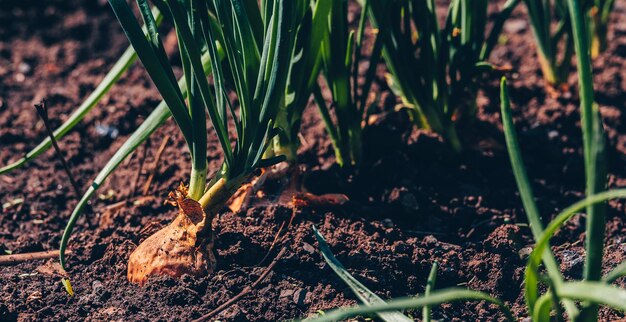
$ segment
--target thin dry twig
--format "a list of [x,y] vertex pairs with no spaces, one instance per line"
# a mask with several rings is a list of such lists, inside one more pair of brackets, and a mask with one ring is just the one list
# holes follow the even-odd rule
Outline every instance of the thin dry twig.
[[77,199],[81,196],[80,190],[74,178],[59,146],[55,138],[54,133],[50,125],[48,115],[47,102],[44,98],[40,104],[34,104],[38,114],[42,120],[45,126],[47,133],[56,152],[57,156],[60,160],[69,178],[71,184],[76,194]]
[[277,231],[273,241],[265,255],[262,259],[257,265],[258,266],[262,265],[269,256],[277,243],[280,240],[278,239],[282,239],[286,237],[286,234],[281,238],[281,233],[287,221],[283,221],[278,231]]
[[162,155],[169,141],[170,137],[168,134],[167,136],[165,136],[157,152],[153,166],[153,167],[152,171],[144,185],[142,192],[144,196],[148,194],[150,187],[151,184],[155,176],[158,169],[158,165],[160,161]]
[[[25,253],[18,254],[4,255],[0,256],[0,266],[9,266],[18,264],[27,261],[54,258],[59,256],[59,250],[52,250],[48,251]],[[65,254],[71,254],[71,250],[67,250]]]
[[287,251],[287,247],[285,245],[280,251],[276,257],[267,267],[255,282],[250,285],[245,287],[241,292],[212,311],[205,315],[193,321],[194,322],[206,321],[210,319],[223,311],[248,294],[257,286],[263,281]]
[[150,145],[151,141],[149,137],[145,142],[143,152],[140,160],[139,161],[139,167],[134,180],[131,192],[128,198],[132,198],[135,194],[138,186],[141,175],[147,155],[147,153],[150,148],[151,144]]
[[[257,266],[258,266],[262,265],[269,256],[272,251],[276,245],[283,241],[287,238],[289,231],[292,225],[293,221],[296,216],[298,210],[294,207],[292,210],[292,215],[289,220],[285,228],[285,225],[286,221],[283,221],[283,222],[278,230],[270,247],[266,254]],[[284,230],[284,233],[281,237],[281,234]]]

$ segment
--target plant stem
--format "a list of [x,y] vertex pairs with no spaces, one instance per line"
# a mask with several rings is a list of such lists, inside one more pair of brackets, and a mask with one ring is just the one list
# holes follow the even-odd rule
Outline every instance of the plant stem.
[[351,166],[359,166],[361,163],[363,151],[362,152],[363,147],[362,140],[362,128],[360,122],[354,122],[351,127],[350,134],[349,142],[350,146],[349,150],[351,162]]
[[[604,187],[604,171],[599,171],[598,167],[601,160],[600,154],[604,149],[597,145],[605,143],[601,139],[602,133],[598,133],[597,128],[600,121],[597,108],[593,107],[593,93],[592,76],[586,30],[584,26],[584,19],[581,13],[579,0],[568,0],[569,7],[572,18],[578,68],[581,106],[581,116],[583,135],[587,195],[590,196],[602,191]],[[604,206],[595,205],[587,208],[588,213],[587,228],[587,265],[585,269],[585,278],[592,280],[599,280],[601,276],[601,263],[604,234]]]
[[273,156],[284,156],[287,162],[291,164],[295,163],[297,158],[297,142],[279,133],[273,140],[272,145],[273,143],[273,148],[266,151],[268,152],[272,152]]
[[326,102],[322,94],[321,89],[316,82],[313,86],[313,93],[316,104],[320,112],[320,114],[325,125],[336,155],[335,155],[337,164],[343,166],[344,162],[342,154],[340,151],[338,141],[339,143],[339,135],[330,115]]
[[601,1],[589,10],[589,21],[591,22],[589,27],[591,31],[591,45],[590,49],[592,58],[594,59],[598,57],[600,53],[606,50],[608,44],[607,41],[608,26],[610,15],[614,4],[614,0],[610,0],[606,1]]
[[[438,262],[434,261],[429,274],[425,291],[424,296],[429,296],[432,292],[435,286],[436,278],[437,276]],[[422,314],[422,320],[425,322],[431,322],[431,307],[427,305],[423,307]]]
[[[509,96],[505,78],[501,79],[501,108],[502,120],[506,144],[511,164],[522,202],[533,236],[536,241],[540,239],[544,233],[544,229],[539,211],[534,200],[534,194],[523,162],[516,131],[515,131],[512,117]],[[550,250],[546,249],[542,254],[542,258],[552,288],[557,292],[559,288],[563,283],[563,279],[558,264]],[[570,301],[562,301],[569,317],[573,318],[579,313],[574,303]],[[527,302],[532,305],[529,292],[526,293]],[[558,306],[556,310],[561,310]]]
[[241,175],[232,179],[228,179],[224,177],[217,179],[202,196],[198,201],[207,214],[207,222],[210,222],[215,214],[220,210],[241,185],[244,182],[250,178],[252,174]]
[[442,132],[445,140],[450,146],[453,150],[453,151],[457,153],[461,152],[462,148],[462,146],[456,130],[455,124],[451,122],[450,122],[446,130]]
[[[196,79],[198,73],[194,73],[193,68],[197,68],[197,66],[192,66],[190,54],[181,41],[180,45],[185,77],[188,77],[187,82],[189,95],[188,100],[192,126],[193,140],[193,150],[191,151],[192,159],[192,167],[190,180],[189,197],[198,201],[204,192],[206,184],[207,168],[207,138],[206,115],[205,109],[200,98],[201,94],[200,86]],[[192,14],[193,10],[197,10],[195,1],[193,1],[191,11],[187,13],[187,17],[191,26],[192,37],[199,43],[201,43],[200,35],[201,33],[199,21],[196,21],[196,16]]]
[[203,196],[206,184],[206,180],[207,168],[205,162],[205,167],[201,168],[197,168],[194,164],[192,167],[190,178],[189,191],[189,198],[195,200],[199,200]]
[[537,49],[537,54],[542,73],[546,82],[550,85],[553,86],[559,85],[561,81],[557,75],[556,68],[549,58],[545,55],[541,49]]
[[[586,183],[586,196],[590,197],[604,190],[606,183],[606,172],[604,160],[604,135],[601,120],[598,109],[594,104],[593,84],[588,36],[585,20],[581,11],[581,4],[579,0],[568,0],[568,7],[571,18],[578,69],[581,112],[581,125],[583,132],[583,137]],[[597,281],[601,279],[602,260],[604,247],[605,217],[605,203],[600,203],[587,206],[586,249],[587,255],[584,270],[584,279],[590,281]],[[586,321],[596,321],[598,316],[598,304],[590,304],[584,311],[581,318]]]

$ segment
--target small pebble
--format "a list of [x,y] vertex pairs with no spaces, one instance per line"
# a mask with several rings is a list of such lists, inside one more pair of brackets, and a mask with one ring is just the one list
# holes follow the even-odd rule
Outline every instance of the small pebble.
[[532,251],[533,250],[532,247],[526,247],[524,248],[520,249],[518,253],[520,257],[520,259],[524,260],[528,258]]
[[580,254],[577,252],[569,250],[565,250],[562,252],[562,256],[561,267],[566,271],[568,271],[576,269],[581,268],[584,262],[584,257]]
[[504,28],[507,33],[516,33],[523,32],[527,27],[527,23],[525,20],[521,19],[510,19],[504,26]]
[[110,139],[114,139],[118,137],[119,133],[119,131],[116,127],[104,124],[96,124],[96,133],[101,136],[106,136],[110,138]]
[[279,297],[282,298],[289,297],[293,295],[295,291],[287,289],[288,290],[281,290]]
[[311,245],[305,242],[303,244],[303,250],[311,254],[315,253],[315,248]]
[[557,131],[553,130],[548,132],[548,138],[552,140],[553,139],[557,138],[559,135],[559,133]]
[[104,291],[104,286],[101,281],[97,280],[94,280],[92,284],[92,290],[94,295],[100,296]]
[[18,72],[24,74],[28,74],[32,69],[30,65],[24,62],[20,62],[22,63],[19,63],[18,68],[17,67]]

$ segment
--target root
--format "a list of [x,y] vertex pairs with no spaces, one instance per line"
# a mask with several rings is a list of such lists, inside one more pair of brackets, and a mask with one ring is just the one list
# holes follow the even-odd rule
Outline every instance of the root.
[[[236,192],[228,204],[231,211],[236,212],[247,209],[256,201],[254,197],[262,196],[281,205],[294,208],[331,208],[341,206],[349,202],[348,197],[342,194],[329,194],[317,195],[307,192],[303,186],[301,178],[302,174],[297,166],[293,164],[282,163],[266,170],[258,177],[251,182],[244,185]],[[277,194],[271,196],[263,190],[270,182],[282,182],[282,186]]]
[[546,86],[546,92],[550,98],[556,99],[560,98],[563,94],[569,91],[569,86],[567,83],[563,83],[556,85],[552,85],[554,84],[547,83]]
[[344,205],[350,200],[347,196],[343,194],[327,194],[317,195],[305,192],[306,193],[298,193],[294,195],[293,194],[292,203],[295,208],[316,208],[325,209],[339,207]]
[[182,184],[175,194],[175,202],[179,209],[179,214],[173,222],[148,238],[140,244],[129,257],[127,277],[129,281],[136,284],[144,285],[150,275],[168,275],[174,277],[179,277],[184,274],[199,276],[205,275],[214,270],[216,261],[212,252],[213,242],[211,234],[204,231],[207,223],[207,216],[199,203],[186,197],[187,193]]

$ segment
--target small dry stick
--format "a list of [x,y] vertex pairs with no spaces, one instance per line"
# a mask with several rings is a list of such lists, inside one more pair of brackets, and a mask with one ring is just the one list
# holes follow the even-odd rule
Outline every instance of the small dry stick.
[[270,254],[271,252],[278,243],[280,239],[280,241],[284,240],[286,238],[290,228],[297,213],[297,209],[294,207],[292,210],[292,215],[284,231],[284,235],[281,236],[281,232],[282,232],[286,222],[284,220],[276,234],[272,243],[268,251],[261,261],[259,263],[257,266],[259,266],[263,264]]
[[269,256],[272,251],[280,238],[281,238],[281,233],[286,223],[287,222],[283,221],[279,229],[276,234],[272,243],[266,254],[262,259],[257,265],[258,266],[262,265]]
[[143,196],[147,195],[151,184],[155,176],[158,169],[158,165],[160,161],[162,154],[164,151],[169,141],[170,137],[168,134],[163,140],[157,152],[153,166],[153,167],[152,171],[144,185],[142,192]]
[[139,166],[132,188],[129,198],[131,198],[135,195],[137,187],[139,183],[139,179],[140,179],[144,164],[147,156],[147,152],[150,148],[151,142],[150,138],[148,138],[145,143],[143,152],[140,160],[139,161]]
[[71,184],[76,194],[77,199],[81,196],[80,190],[73,176],[60,148],[59,147],[55,138],[54,133],[50,125],[48,115],[47,103],[45,99],[39,104],[35,104],[35,107],[40,117],[44,123],[47,133],[56,152],[57,156],[60,160],[69,178]]
[[238,294],[209,313],[193,321],[193,322],[197,322],[206,321],[210,319],[223,311],[248,294],[257,286],[263,281],[275,266],[286,252],[287,248],[285,245],[280,251],[276,257],[267,267],[255,282],[248,286],[247,286]]
[[[6,266],[15,265],[19,263],[28,261],[33,260],[38,260],[45,259],[54,258],[59,256],[59,250],[54,250],[50,251],[46,251],[27,253],[4,255],[0,256],[0,266]],[[71,254],[71,251],[67,250],[65,254]]]

